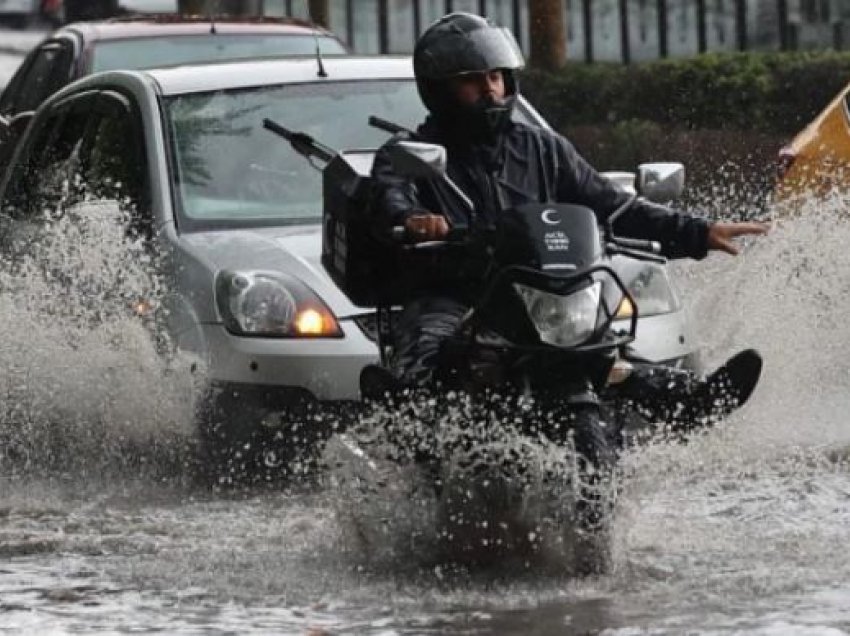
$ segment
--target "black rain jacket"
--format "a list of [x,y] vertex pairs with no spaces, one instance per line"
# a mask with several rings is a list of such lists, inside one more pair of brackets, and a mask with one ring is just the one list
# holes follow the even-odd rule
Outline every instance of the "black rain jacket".
[[[593,210],[601,223],[628,199],[629,195],[602,176],[583,159],[568,140],[554,132],[513,121],[493,144],[468,143],[442,129],[431,116],[417,130],[416,140],[444,145],[447,150],[447,174],[472,200],[478,214],[486,220],[493,221],[502,209],[525,203],[566,203],[583,205]],[[403,225],[409,215],[428,212],[445,214],[452,226],[469,224],[469,214],[448,195],[444,184],[432,181],[413,181],[394,172],[386,150],[387,146],[406,137],[396,136],[377,152],[373,167],[372,211],[378,233],[387,236],[391,227]],[[618,218],[614,225],[614,232],[619,236],[658,241],[667,258],[704,258],[707,253],[708,221],[639,198],[631,209]],[[418,272],[418,280],[432,280],[429,292],[444,291],[452,272],[463,272],[463,264],[450,263],[447,272]]]

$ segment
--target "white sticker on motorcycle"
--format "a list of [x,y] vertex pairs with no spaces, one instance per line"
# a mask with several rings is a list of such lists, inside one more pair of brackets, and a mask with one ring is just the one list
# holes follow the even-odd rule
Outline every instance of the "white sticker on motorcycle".
[[559,214],[557,210],[549,208],[545,210],[541,213],[541,217],[542,221],[548,225],[557,225],[561,223],[561,219]]
[[561,230],[555,231],[544,233],[544,242],[548,251],[569,251],[570,241],[569,236]]

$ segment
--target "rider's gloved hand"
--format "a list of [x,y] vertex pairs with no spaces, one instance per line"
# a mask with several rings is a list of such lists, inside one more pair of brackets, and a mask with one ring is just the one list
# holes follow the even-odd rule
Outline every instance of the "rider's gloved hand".
[[407,218],[405,222],[405,230],[413,242],[420,242],[445,239],[448,234],[450,229],[447,221],[443,215],[427,213],[429,214],[416,214]]
[[732,223],[728,222],[715,222],[709,227],[708,240],[708,246],[709,250],[717,250],[725,252],[732,255],[737,255],[741,249],[733,242],[733,239],[741,236],[765,234],[769,229],[769,225],[765,223],[755,222]]

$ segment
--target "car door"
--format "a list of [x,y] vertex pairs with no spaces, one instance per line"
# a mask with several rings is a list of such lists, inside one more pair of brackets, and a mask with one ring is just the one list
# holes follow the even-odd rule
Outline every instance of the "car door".
[[151,269],[153,245],[145,153],[139,114],[125,95],[112,90],[93,90],[70,96],[39,111],[31,130],[25,135],[0,195],[3,223],[0,227],[0,258],[28,277],[35,275],[38,284],[49,290],[48,309],[52,315],[62,315],[76,325],[80,320],[88,324],[124,316],[137,306],[130,301],[135,297],[144,300],[136,311],[146,320],[159,286],[157,272]]
[[0,97],[0,175],[9,161],[17,140],[21,137],[35,110],[43,101],[70,81],[73,75],[74,45],[70,39],[61,38],[46,41],[29,54]]

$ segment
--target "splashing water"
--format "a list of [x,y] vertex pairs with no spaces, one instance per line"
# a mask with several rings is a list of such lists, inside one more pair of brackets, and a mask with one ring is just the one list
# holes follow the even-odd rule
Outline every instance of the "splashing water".
[[[742,347],[756,347],[765,359],[764,374],[750,404],[710,434],[696,438],[684,446],[657,446],[632,454],[623,460],[630,477],[621,499],[616,542],[618,570],[613,583],[657,608],[657,615],[670,615],[669,630],[694,624],[750,629],[773,611],[777,621],[804,616],[803,622],[834,621],[836,609],[830,593],[850,574],[850,559],[838,546],[848,541],[848,524],[846,451],[850,442],[847,356],[850,352],[844,317],[850,308],[846,271],[850,271],[850,224],[844,212],[847,201],[839,196],[807,204],[801,215],[780,216],[768,236],[754,240],[736,260],[717,255],[700,264],[684,264],[678,272],[708,359],[716,362]],[[842,608],[837,619],[846,626],[848,617]],[[783,625],[784,631],[794,631],[794,621]]]
[[[850,304],[846,271],[850,271],[850,219],[845,218],[846,200],[839,197],[808,203],[802,214],[779,217],[769,235],[746,242],[742,256],[715,255],[701,263],[675,263],[672,268],[690,307],[710,369],[741,348],[755,347],[766,360],[762,381],[749,404],[713,430],[691,438],[686,445],[657,441],[627,452],[622,459],[623,476],[612,534],[613,566],[610,576],[585,582],[571,592],[576,597],[600,595],[609,600],[612,611],[601,620],[606,626],[656,626],[660,634],[692,628],[780,633],[850,623],[844,602],[850,557],[839,547],[848,543],[850,514],[847,457],[850,439],[847,359],[850,346],[844,327]],[[430,508],[416,509],[414,478],[395,475],[393,494],[383,505],[349,498],[361,517],[354,531],[361,534],[364,517],[378,536],[370,541],[396,556],[412,556],[421,546],[409,540],[435,519]],[[565,589],[556,577],[542,586],[549,591]],[[456,593],[483,602],[476,587]],[[495,604],[503,587],[485,596]],[[394,537],[386,518],[397,521]],[[367,558],[379,559],[387,555],[367,552]],[[531,568],[538,578],[546,568]]]
[[32,472],[68,471],[96,474],[107,469],[120,473],[133,465],[156,464],[180,467],[186,459],[185,447],[191,436],[194,379],[175,371],[174,358],[165,355],[150,310],[161,305],[165,292],[154,259],[144,242],[127,235],[127,217],[116,201],[91,201],[65,209],[62,214],[47,213],[27,226],[19,225],[0,262],[0,315],[7,337],[0,341],[0,461],[10,469]]
[[[839,198],[808,206],[801,215],[780,219],[770,235],[751,241],[740,257],[713,256],[700,264],[675,264],[675,272],[700,333],[710,368],[741,347],[757,347],[766,361],[762,382],[746,407],[713,430],[682,445],[654,443],[624,455],[622,486],[612,530],[613,568],[609,575],[580,581],[546,574],[544,567],[521,561],[514,572],[452,578],[403,559],[416,554],[416,531],[435,526],[429,507],[414,508],[415,475],[399,477],[392,498],[360,498],[362,529],[381,539],[374,557],[387,566],[361,570],[363,554],[347,554],[356,526],[333,513],[345,494],[329,488],[305,496],[265,494],[230,499],[205,493],[173,497],[156,489],[161,475],[179,472],[188,455],[179,449],[191,436],[193,381],[162,356],[145,323],[123,309],[126,300],[166,294],[144,256],[128,260],[126,238],[98,225],[5,264],[0,275],[0,314],[8,336],[0,344],[0,482],[17,470],[29,475],[53,471],[74,477],[68,486],[4,487],[0,503],[4,563],[3,621],[35,632],[70,625],[118,631],[154,626],[184,634],[209,626],[245,633],[304,632],[311,626],[351,633],[558,633],[563,631],[617,633],[836,633],[850,625],[847,606],[850,557],[843,548],[850,540],[850,481],[845,460],[850,442],[846,321],[850,227]],[[141,493],[111,488],[98,476],[126,472],[128,467],[146,484]],[[521,448],[541,466],[547,466],[547,445],[535,442]],[[148,473],[134,465],[134,457],[165,466]],[[512,447],[491,439],[493,458]],[[66,280],[51,273],[62,269],[80,272]],[[74,604],[74,594],[102,605]],[[569,462],[560,455],[552,461],[568,470]],[[100,573],[111,581],[98,588]]]
[[[441,395],[412,392],[396,397],[391,404],[372,404],[356,425],[329,445],[325,459],[342,518],[370,567],[388,570],[421,566],[489,568],[514,572],[522,569],[573,571],[575,511],[581,488],[588,488],[580,478],[572,443],[557,443],[543,431],[569,425],[528,398],[495,393],[476,396],[452,392]],[[600,486],[604,496],[611,497],[612,486]]]

